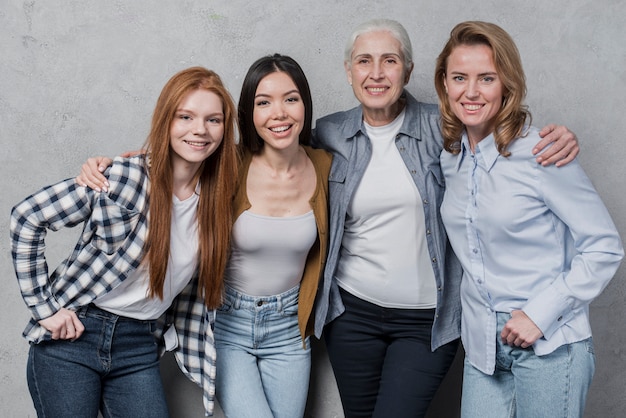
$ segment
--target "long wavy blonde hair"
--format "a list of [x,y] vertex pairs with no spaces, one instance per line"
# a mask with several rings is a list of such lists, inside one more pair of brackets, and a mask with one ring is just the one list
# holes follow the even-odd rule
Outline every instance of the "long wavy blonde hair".
[[514,42],[507,32],[495,24],[481,21],[466,21],[455,26],[451,32],[450,37],[437,59],[434,80],[439,100],[442,133],[444,140],[444,149],[456,155],[460,150],[460,142],[462,134],[465,128],[463,124],[455,115],[449,102],[444,82],[446,76],[447,64],[448,59],[454,49],[460,46],[487,45],[492,51],[494,63],[498,76],[502,80],[504,88],[502,105],[495,118],[494,136],[497,149],[501,155],[507,157],[511,154],[507,149],[511,142],[524,134],[524,126],[531,123],[532,117],[524,101],[526,94],[526,82],[519,52]]

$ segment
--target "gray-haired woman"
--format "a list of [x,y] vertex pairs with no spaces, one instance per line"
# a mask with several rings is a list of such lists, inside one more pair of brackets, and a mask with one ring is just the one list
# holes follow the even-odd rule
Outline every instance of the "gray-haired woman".
[[[348,80],[360,105],[352,110],[332,114],[317,121],[314,145],[330,151],[334,156],[329,180],[330,222],[329,252],[322,287],[317,296],[316,317],[316,335],[320,336],[326,323],[325,338],[346,417],[422,417],[453,360],[458,347],[461,308],[459,296],[461,268],[448,243],[439,212],[445,186],[439,162],[443,143],[439,124],[440,118],[437,105],[420,103],[405,90],[414,66],[409,36],[401,24],[393,20],[377,19],[362,24],[353,31],[346,48],[345,65]],[[578,152],[575,136],[565,128],[543,128],[549,134],[536,146],[541,147],[561,137],[559,141],[542,155],[544,163],[560,161],[559,165],[571,161]]]

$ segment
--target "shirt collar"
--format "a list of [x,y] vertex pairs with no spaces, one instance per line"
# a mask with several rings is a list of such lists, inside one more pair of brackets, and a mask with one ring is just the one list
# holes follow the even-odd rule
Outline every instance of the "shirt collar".
[[[418,115],[420,103],[408,92],[404,90],[401,98],[405,100],[405,117],[403,123],[398,133],[421,140],[419,133],[420,131],[421,120]],[[365,127],[363,120],[363,114],[362,107],[358,106],[351,111],[349,117],[345,118],[341,130],[344,137],[349,138],[357,137],[359,133],[366,134]]]
[[[500,155],[496,147],[494,135],[492,133],[479,142],[476,146],[475,155],[480,155],[485,167],[488,172],[492,169]],[[471,150],[466,132],[464,132],[461,139],[461,150],[457,156],[456,169],[458,171],[466,155],[470,154]]]

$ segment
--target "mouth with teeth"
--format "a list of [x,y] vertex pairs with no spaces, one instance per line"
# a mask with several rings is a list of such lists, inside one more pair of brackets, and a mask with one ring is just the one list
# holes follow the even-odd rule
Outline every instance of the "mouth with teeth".
[[275,133],[282,133],[290,129],[291,127],[291,125],[282,125],[284,126],[270,127],[269,130]]
[[210,143],[208,142],[203,141],[201,142],[195,141],[191,141],[185,140],[184,142],[189,145],[194,147],[198,147],[200,148],[205,147]]
[[463,104],[463,108],[469,111],[476,111],[481,109],[484,105],[480,104]]
[[387,89],[386,87],[367,87],[366,89],[369,93],[374,94],[380,94],[384,93]]

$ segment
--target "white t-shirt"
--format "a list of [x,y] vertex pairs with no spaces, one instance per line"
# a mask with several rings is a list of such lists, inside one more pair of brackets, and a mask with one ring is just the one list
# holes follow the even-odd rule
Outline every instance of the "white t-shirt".
[[404,120],[404,111],[391,123],[381,127],[373,127],[366,124],[366,130],[372,145],[372,157],[348,207],[340,257],[336,276],[339,286],[360,298],[383,307],[421,309],[434,308],[436,304],[436,283],[429,256],[425,231],[425,217],[419,192],[395,144],[395,140]]
[[163,290],[163,299],[156,297],[148,298],[149,280],[149,272],[145,261],[118,286],[102,297],[95,300],[94,304],[102,309],[115,314],[140,320],[150,320],[159,318],[169,307],[174,299],[190,281],[197,267],[198,257],[198,236],[197,209],[199,197],[195,192],[190,198],[181,201],[174,195],[170,239],[170,255]]

